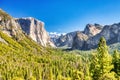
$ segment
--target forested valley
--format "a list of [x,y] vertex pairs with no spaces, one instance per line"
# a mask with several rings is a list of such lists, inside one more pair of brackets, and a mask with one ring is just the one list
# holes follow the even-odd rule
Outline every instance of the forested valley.
[[73,52],[65,51],[61,50],[63,49],[56,49],[48,47],[47,48],[43,47],[42,47],[33,41],[28,38],[30,37],[26,37],[19,41],[17,41],[13,38],[8,37],[7,35],[1,32],[0,31],[0,36],[9,44],[7,44],[0,42],[0,80],[120,80],[120,55],[118,50],[116,50],[112,53],[110,55],[108,46],[106,44],[106,40],[102,37],[99,42],[98,47],[96,50],[88,51],[89,52],[80,51],[79,53],[74,51]]

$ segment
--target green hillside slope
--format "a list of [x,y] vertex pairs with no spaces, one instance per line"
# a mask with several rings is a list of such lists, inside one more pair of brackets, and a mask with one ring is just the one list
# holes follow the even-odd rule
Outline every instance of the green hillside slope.
[[57,78],[61,78],[65,79],[70,78],[77,69],[79,69],[78,66],[84,67],[82,66],[84,65],[79,63],[82,61],[79,56],[74,55],[76,54],[67,54],[64,52],[60,50],[56,50],[48,48],[45,49],[39,45],[34,42],[30,39],[26,37],[25,37],[20,41],[18,42],[13,39],[9,37],[5,34],[1,32],[0,33],[0,37],[6,41],[7,43],[7,44],[0,42],[0,76],[1,74],[0,79],[7,80],[18,80],[22,79],[29,80],[34,80],[34,78],[37,80],[52,80],[52,78],[55,80],[59,79]]

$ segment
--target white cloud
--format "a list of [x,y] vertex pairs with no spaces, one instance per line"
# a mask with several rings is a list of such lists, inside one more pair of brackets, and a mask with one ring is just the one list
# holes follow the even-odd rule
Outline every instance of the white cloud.
[[67,33],[63,33],[53,32],[48,32],[51,37],[59,36],[64,35]]

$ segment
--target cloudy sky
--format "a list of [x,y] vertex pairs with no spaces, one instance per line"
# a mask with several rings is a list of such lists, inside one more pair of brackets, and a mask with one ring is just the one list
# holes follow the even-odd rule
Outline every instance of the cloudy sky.
[[0,8],[1,8],[14,17],[18,18],[21,17],[34,17],[44,22],[45,22],[45,27],[48,32],[50,32],[65,33],[70,32],[78,30],[82,30],[84,29],[86,24],[91,23],[91,24],[98,23],[103,25],[107,24],[111,24],[115,23],[120,22],[120,0],[0,0]]

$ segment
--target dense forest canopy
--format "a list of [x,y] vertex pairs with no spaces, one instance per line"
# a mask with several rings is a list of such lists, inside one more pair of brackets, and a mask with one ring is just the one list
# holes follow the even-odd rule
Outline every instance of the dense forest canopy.
[[91,51],[85,53],[84,51],[79,53],[75,51],[71,52],[67,51],[63,51],[62,49],[55,49],[48,47],[49,48],[45,48],[37,44],[33,41],[28,38],[29,37],[24,37],[22,40],[18,41],[17,41],[13,38],[12,38],[1,32],[0,31],[0,36],[9,44],[7,44],[0,42],[0,80],[119,80],[120,78],[120,55],[118,51],[116,49],[113,54],[109,54],[108,47],[104,38],[102,37],[99,42],[97,50]]

